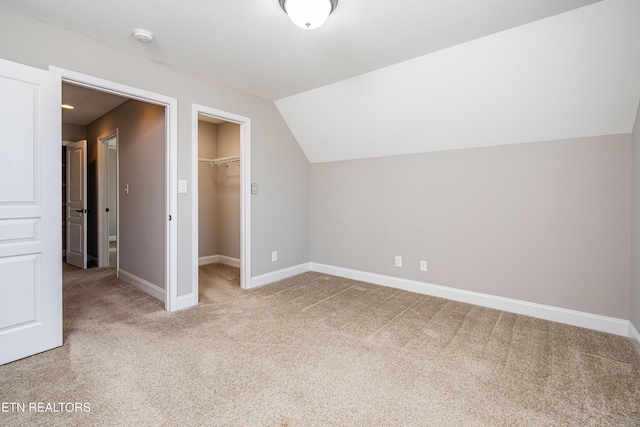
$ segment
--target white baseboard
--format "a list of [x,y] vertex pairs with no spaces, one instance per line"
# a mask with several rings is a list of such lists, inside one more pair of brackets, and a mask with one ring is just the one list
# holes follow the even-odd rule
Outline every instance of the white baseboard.
[[220,263],[231,266],[239,268],[241,264],[240,259],[226,256],[222,255],[213,255],[209,256],[200,257],[197,264],[200,266],[213,263]]
[[311,262],[256,276],[251,278],[251,289],[284,279],[309,271],[313,271],[418,293],[452,300],[557,322],[633,338],[640,348],[640,335],[633,325],[626,320],[524,301],[416,281]]
[[120,269],[117,272],[117,277],[121,280],[131,285],[156,298],[165,303],[165,290],[159,287],[124,270]]
[[232,266],[240,269],[241,263],[240,259],[236,258],[234,258],[222,255],[218,255],[218,262],[227,265]]
[[210,255],[212,256],[207,256],[199,257],[198,261],[198,265],[200,266],[214,263],[218,262],[218,255]]
[[178,296],[176,304],[176,311],[185,309],[194,306],[198,304],[197,298],[194,298],[194,293],[191,293],[186,295],[180,296]]
[[628,335],[637,351],[640,355],[640,334],[633,324],[633,323],[629,322],[629,331]]
[[117,241],[117,235],[112,235],[114,236],[109,236],[109,242]]
[[251,289],[265,285],[276,281],[285,279],[306,272],[310,271],[310,263],[304,263],[298,265],[275,271],[252,277],[250,281],[250,285],[249,289]]
[[459,289],[399,278],[311,262],[309,270],[395,288],[495,309],[567,324],[624,336],[628,336],[630,328],[630,321],[550,306]]

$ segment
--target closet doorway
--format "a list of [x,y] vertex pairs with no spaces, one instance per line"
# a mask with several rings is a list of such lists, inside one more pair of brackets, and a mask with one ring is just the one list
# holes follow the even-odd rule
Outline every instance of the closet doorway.
[[194,297],[197,298],[199,266],[217,263],[238,269],[239,277],[239,286],[244,289],[250,288],[250,195],[247,190],[250,180],[250,119],[210,108],[194,105],[193,112],[194,193],[194,220]]
[[198,228],[199,240],[198,255],[199,265],[218,263],[240,268],[240,179],[241,175],[240,152],[240,125],[212,117],[200,115],[198,119],[198,193],[199,217]]

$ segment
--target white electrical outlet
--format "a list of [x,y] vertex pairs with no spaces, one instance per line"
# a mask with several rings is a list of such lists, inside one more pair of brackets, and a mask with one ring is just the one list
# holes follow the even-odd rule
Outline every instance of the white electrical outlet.
[[272,254],[272,262],[276,262],[278,259],[278,255],[277,251],[273,251]]
[[421,260],[420,263],[420,270],[426,272],[427,270],[427,261],[425,260]]
[[400,256],[395,256],[395,267],[402,267],[402,257]]

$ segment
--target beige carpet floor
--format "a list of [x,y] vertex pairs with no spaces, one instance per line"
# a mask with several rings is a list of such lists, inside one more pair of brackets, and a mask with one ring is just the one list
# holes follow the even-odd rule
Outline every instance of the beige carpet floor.
[[[627,338],[316,273],[307,273],[251,291],[239,290],[237,269],[216,264],[200,267],[201,305],[176,313],[166,313],[161,303],[114,278],[114,268],[79,271],[66,267],[64,278],[64,346],[0,367],[0,403],[22,403],[25,409],[0,412],[0,426],[492,426],[640,426],[640,357]],[[90,412],[46,411],[46,404],[85,403]],[[44,412],[29,412],[28,403],[42,403]]]

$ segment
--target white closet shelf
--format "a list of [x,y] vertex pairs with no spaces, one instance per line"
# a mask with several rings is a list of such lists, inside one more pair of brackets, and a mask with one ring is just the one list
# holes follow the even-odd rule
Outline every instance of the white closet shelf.
[[237,162],[241,161],[240,160],[240,156],[230,156],[226,157],[212,159],[200,158],[198,158],[199,163],[200,162],[214,164],[227,164]]
[[198,158],[198,163],[207,163],[212,166],[217,166],[223,173],[228,179],[229,177],[225,170],[224,170],[222,166],[226,166],[227,168],[231,164],[240,162],[240,156],[227,156],[229,157],[216,158],[214,159]]

